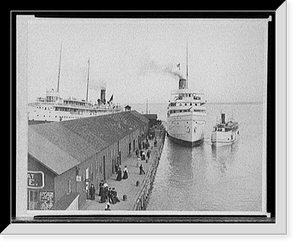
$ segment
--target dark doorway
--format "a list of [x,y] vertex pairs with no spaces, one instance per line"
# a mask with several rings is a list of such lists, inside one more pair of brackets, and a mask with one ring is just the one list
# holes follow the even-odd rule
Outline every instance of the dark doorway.
[[115,174],[116,172],[116,159],[112,159],[112,173]]
[[106,169],[105,156],[103,156],[103,175],[105,181],[106,179]]
[[121,151],[119,151],[118,154],[117,161],[120,166],[121,164]]

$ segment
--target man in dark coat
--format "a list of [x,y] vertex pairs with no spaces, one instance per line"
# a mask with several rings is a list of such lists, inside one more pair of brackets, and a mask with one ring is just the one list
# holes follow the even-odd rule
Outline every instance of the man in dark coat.
[[140,166],[140,175],[145,174],[145,170],[144,172],[142,164]]
[[102,196],[104,187],[103,188],[104,183],[102,179],[99,185],[99,196],[101,197]]
[[147,157],[149,161],[150,158],[151,150],[147,150]]
[[95,188],[93,184],[91,184],[89,191],[90,195],[90,199],[93,200],[95,199]]
[[108,194],[108,186],[106,186],[103,188],[103,192],[102,193],[100,202],[102,203],[106,202]]

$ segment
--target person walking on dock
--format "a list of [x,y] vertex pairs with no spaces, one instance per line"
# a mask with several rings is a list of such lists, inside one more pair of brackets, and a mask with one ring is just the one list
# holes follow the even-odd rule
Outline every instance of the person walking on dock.
[[89,189],[90,199],[93,200],[95,199],[95,188],[93,184],[92,183]]
[[126,165],[123,171],[123,179],[127,179],[128,177],[128,170]]
[[116,180],[119,181],[123,180],[122,179],[122,172],[120,167],[119,167],[117,172],[117,176]]
[[108,197],[108,184],[106,183],[104,183],[104,187],[102,196],[101,197],[101,203],[107,202],[106,201]]
[[105,211],[110,211],[111,210],[110,207],[110,203],[107,203],[105,209]]
[[139,167],[141,163],[141,158],[139,156],[137,159],[137,167]]
[[147,157],[149,161],[150,158],[151,150],[149,148],[147,151]]
[[107,187],[103,187],[102,185],[102,191],[100,188],[100,193],[101,191],[100,196],[100,201],[98,202],[102,203],[106,202],[106,197]]
[[139,169],[140,167],[140,175],[145,174],[145,172],[142,165],[141,163]]
[[141,149],[139,153],[140,153],[140,158],[142,158],[143,152]]
[[146,159],[145,156],[146,158],[145,153],[143,150],[142,153],[141,159],[144,160]]
[[99,196],[101,197],[103,193],[104,185],[103,187],[104,183],[102,179],[99,185]]
[[111,192],[111,201],[112,199],[111,203],[113,204],[117,204],[115,203],[120,202],[119,198],[117,196],[117,192],[114,187]]
[[112,190],[110,187],[108,190],[108,202],[111,203],[112,203]]

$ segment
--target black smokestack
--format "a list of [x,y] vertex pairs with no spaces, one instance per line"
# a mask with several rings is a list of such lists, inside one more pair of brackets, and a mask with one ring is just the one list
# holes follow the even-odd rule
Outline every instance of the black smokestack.
[[100,98],[101,102],[105,104],[106,102],[106,98],[105,100],[106,95],[105,97],[106,93],[106,89],[101,89],[101,91]]
[[222,124],[225,124],[225,113],[222,113],[221,116]]
[[186,83],[186,79],[180,78],[179,81],[179,89],[186,89],[186,85],[187,87]]

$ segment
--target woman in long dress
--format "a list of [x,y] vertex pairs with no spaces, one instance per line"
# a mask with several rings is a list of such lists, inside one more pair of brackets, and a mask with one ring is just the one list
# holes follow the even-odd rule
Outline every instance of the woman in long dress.
[[117,181],[121,181],[122,179],[122,172],[120,167],[117,172],[117,178],[116,179]]
[[115,204],[118,202],[120,202],[120,201],[117,196],[117,192],[114,187],[111,192],[111,196],[113,196],[111,198],[112,202],[110,203]]
[[101,196],[100,203],[102,203],[106,202],[108,191],[108,187],[106,184],[105,187],[104,186],[102,192]]
[[128,170],[126,165],[123,171],[123,179],[127,179],[128,177]]

